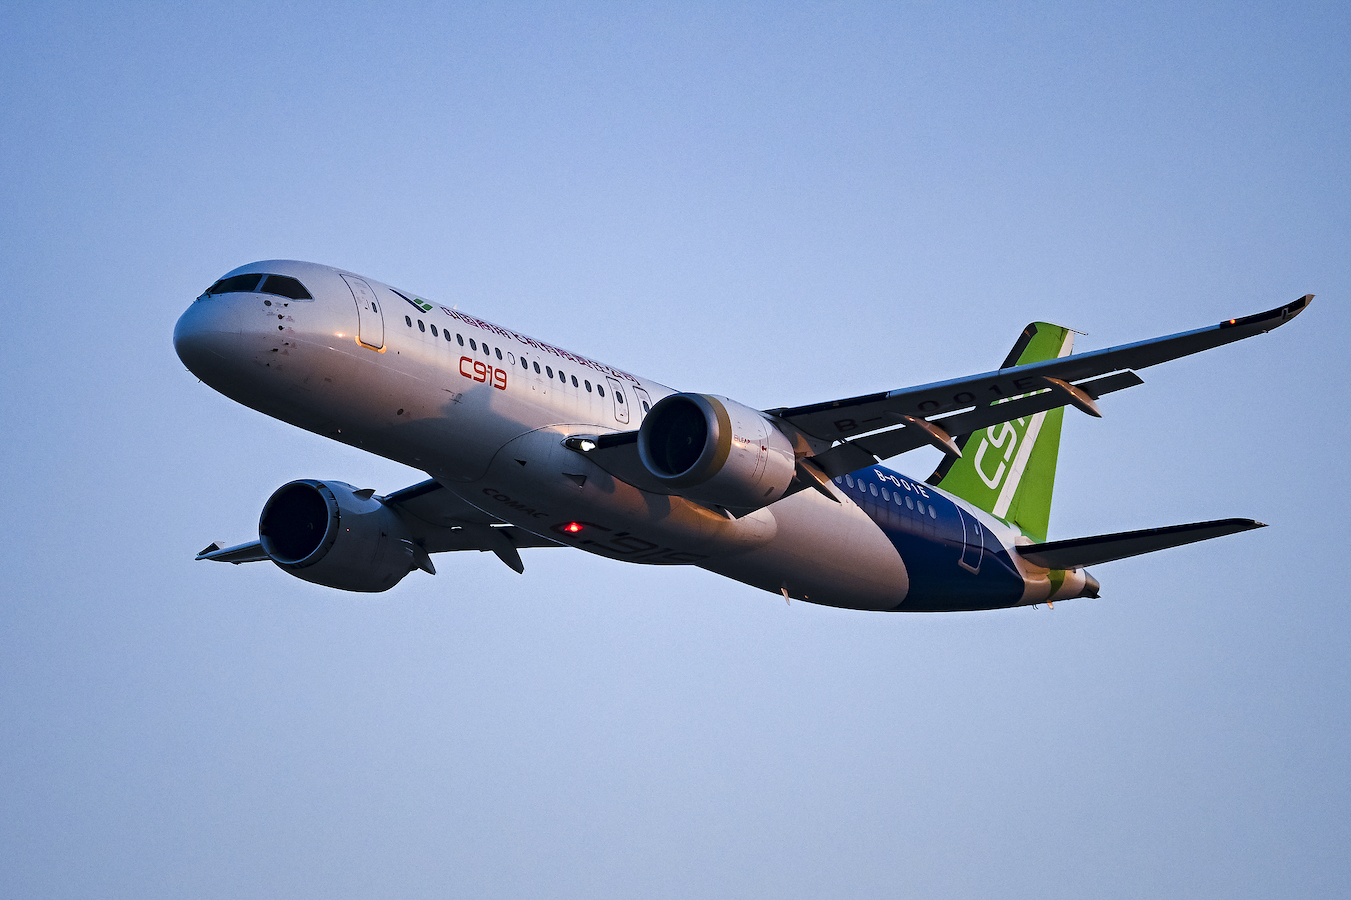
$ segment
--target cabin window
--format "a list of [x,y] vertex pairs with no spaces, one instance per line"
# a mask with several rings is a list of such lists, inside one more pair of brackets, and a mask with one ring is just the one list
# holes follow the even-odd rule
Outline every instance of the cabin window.
[[547,366],[545,368],[548,376],[551,380],[554,376],[554,373],[551,367]]
[[856,485],[851,475],[846,474],[845,479],[849,487],[852,488]]
[[495,354],[498,360],[503,360],[503,355],[502,351],[500,347],[495,348]]
[[584,380],[585,388],[587,392],[592,392],[592,386],[590,380]]
[[598,384],[597,384],[596,388],[598,393],[600,397],[605,397],[605,392],[604,387]]
[[917,501],[916,505],[918,512],[922,515],[926,512],[925,507],[922,501]]
[[455,338],[460,346],[465,346],[465,341],[462,335],[457,333]]
[[576,376],[574,374],[571,378],[571,383],[573,387],[579,387],[579,382]]
[[648,413],[650,411],[650,407],[647,401],[643,400],[641,404],[644,414]]
[[906,506],[913,511],[914,507],[914,502],[912,497],[908,496],[905,498]]
[[529,363],[523,356],[520,360],[522,367],[528,371],[529,369]]
[[470,348],[473,350],[477,350],[477,345],[474,338],[470,338],[469,341]]
[[451,339],[451,334],[447,331],[443,331],[443,335],[446,342],[451,342],[452,338]]
[[567,382],[567,377],[561,369],[560,369],[558,373],[559,378],[565,385]]
[[482,349],[485,355],[491,357],[492,352],[489,346],[486,342],[482,344]]
[[878,495],[878,491],[876,483],[869,483],[869,489],[870,493],[875,497]]
[[438,335],[437,327],[433,324],[430,328],[433,337],[437,337]]
[[417,324],[419,331],[425,333],[426,329],[422,319],[417,320]]
[[410,316],[405,316],[405,321],[407,326],[411,328],[413,324]]
[[534,373],[539,374],[541,370],[539,364],[536,360],[533,364]]
[[929,515],[932,519],[936,519],[936,511],[933,505],[931,503],[928,508]]

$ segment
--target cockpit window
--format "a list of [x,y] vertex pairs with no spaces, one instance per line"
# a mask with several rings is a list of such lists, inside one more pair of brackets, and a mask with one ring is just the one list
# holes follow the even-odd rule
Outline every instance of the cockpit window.
[[261,277],[259,274],[245,274],[219,280],[206,291],[203,296],[207,296],[235,292],[255,292]]
[[267,276],[266,280],[260,290],[265,293],[277,295],[296,300],[312,300],[313,298],[309,291],[296,279],[292,277],[272,274]]
[[221,279],[211,286],[201,297],[208,297],[221,294],[239,292],[260,292],[283,297],[294,300],[313,300],[312,294],[294,277],[271,274],[250,273]]

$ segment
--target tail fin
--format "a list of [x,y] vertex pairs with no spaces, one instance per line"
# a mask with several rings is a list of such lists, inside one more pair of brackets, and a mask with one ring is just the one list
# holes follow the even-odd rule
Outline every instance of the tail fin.
[[[945,459],[927,482],[1019,527],[1028,537],[1040,542],[1046,541],[1064,407],[996,425],[961,437],[957,442],[964,455]],[[1072,351],[1074,332],[1064,327],[1035,321],[1025,328],[1001,368],[1048,360],[1068,355]]]

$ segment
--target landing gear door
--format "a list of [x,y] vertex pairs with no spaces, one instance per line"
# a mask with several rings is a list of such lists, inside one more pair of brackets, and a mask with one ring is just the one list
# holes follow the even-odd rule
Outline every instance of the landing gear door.
[[384,329],[383,316],[375,293],[365,281],[356,276],[342,275],[352,293],[358,310],[359,325],[358,342],[371,349],[380,350],[384,345]]
[[983,556],[985,528],[976,519],[957,506],[956,508],[963,527],[963,547],[961,555],[958,561],[959,566],[974,574],[978,573]]
[[629,409],[623,386],[616,379],[607,377],[607,381],[610,387],[614,408],[614,413],[618,422],[622,424],[628,424],[630,420]]

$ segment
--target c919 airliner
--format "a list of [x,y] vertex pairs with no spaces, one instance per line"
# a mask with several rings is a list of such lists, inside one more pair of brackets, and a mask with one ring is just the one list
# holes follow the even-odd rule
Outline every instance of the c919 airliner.
[[[1100,397],[1141,384],[1140,369],[1275,329],[1305,309],[1312,294],[1270,311],[1175,335],[1074,355],[1068,328],[1041,322],[1028,324],[999,369],[964,378],[802,406],[758,410],[724,396],[682,392],[351,272],[306,262],[274,260],[242,265],[215,282],[182,314],[174,332],[175,351],[191,372],[225,396],[282,421],[427,472],[430,479],[386,495],[335,480],[303,479],[283,485],[264,503],[255,540],[225,548],[214,542],[196,558],[234,563],[268,560],[305,581],[349,591],[385,592],[415,569],[435,575],[431,554],[460,550],[491,551],[516,572],[524,571],[520,549],[567,546],[618,560],[655,565],[694,565],[787,598],[857,610],[946,611],[1008,608],[1100,594],[1088,566],[1263,526],[1237,518],[1048,542],[1048,523],[1064,407],[1098,417]],[[927,479],[910,478],[880,462],[925,445],[940,448],[945,459]]]

